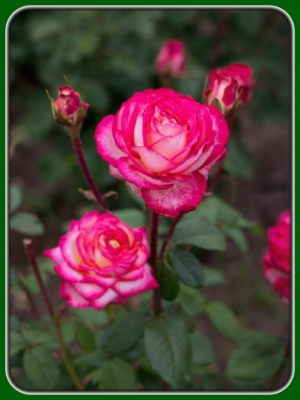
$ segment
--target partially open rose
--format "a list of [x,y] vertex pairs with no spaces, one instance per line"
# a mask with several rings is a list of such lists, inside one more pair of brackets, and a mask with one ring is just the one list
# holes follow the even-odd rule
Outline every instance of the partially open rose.
[[228,117],[232,115],[239,107],[250,100],[252,89],[255,83],[255,82],[252,78],[252,70],[247,64],[235,63],[223,68],[217,68],[208,74],[209,86],[204,92],[204,102],[208,104],[216,104],[216,100],[219,103],[222,113]]
[[60,290],[60,295],[70,306],[80,308],[93,307],[100,310],[111,303],[124,303],[128,297],[135,295],[144,291],[156,288],[158,285],[152,275],[152,268],[146,263],[149,256],[149,249],[145,228],[131,228],[113,215],[108,213],[103,214],[93,211],[88,213],[79,221],[72,221],[69,232],[60,238],[58,247],[45,251],[45,255],[56,263],[55,270],[62,279]]
[[270,282],[276,292],[280,293],[283,298],[290,299],[290,282],[291,260],[291,245],[290,232],[291,228],[290,213],[288,209],[281,214],[275,226],[269,228],[268,233],[269,245],[264,256],[261,261],[265,265],[262,271],[264,275]]
[[158,213],[167,217],[175,217],[195,209],[201,200],[206,190],[206,181],[210,168],[227,154],[225,147],[229,137],[228,126],[221,113],[213,106],[200,104],[187,95],[180,94],[170,89],[162,88],[157,90],[151,89],[135,94],[122,105],[116,116],[110,115],[104,118],[96,127],[95,138],[98,152],[110,165],[110,173],[114,176],[125,181],[137,195],[142,197],[151,209]]
[[75,126],[81,124],[87,115],[87,109],[90,105],[82,101],[79,93],[75,91],[69,86],[58,87],[58,98],[54,101],[52,98],[52,108],[54,117],[58,123],[67,127],[70,126]]

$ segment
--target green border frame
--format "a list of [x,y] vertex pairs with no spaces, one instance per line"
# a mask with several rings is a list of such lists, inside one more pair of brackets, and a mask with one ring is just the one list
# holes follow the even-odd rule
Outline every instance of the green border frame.
[[[297,39],[297,29],[300,25],[299,21],[300,16],[297,12],[296,6],[283,0],[277,0],[271,4],[265,4],[251,1],[244,4],[240,1],[219,1],[213,4],[198,2],[200,1],[190,0],[187,6],[210,7],[223,7],[228,6],[253,7],[257,6],[275,8],[288,14],[294,25],[294,84],[296,84],[295,76],[297,61],[296,47]],[[179,394],[163,394],[139,393],[132,395],[136,398],[140,398],[143,396],[165,398],[171,396],[189,397],[194,396],[206,396],[210,398],[215,398],[219,396],[233,395],[236,397],[245,396],[254,396],[263,397],[272,393],[260,394],[247,393],[197,394],[189,394],[185,393]],[[294,122],[291,126],[292,132],[292,162],[294,165],[294,171],[292,191],[293,191],[293,204],[294,226],[296,225],[296,211],[295,209],[297,194],[295,186],[296,181],[297,161],[295,157],[297,145],[296,134],[296,100],[294,96]],[[2,7],[1,17],[1,23],[5,31],[7,22],[11,15],[20,8],[25,7],[43,6],[40,2],[33,1],[29,6],[21,0],[12,0]],[[288,399],[292,396],[297,394],[297,381],[296,364],[296,346],[294,342],[294,375],[289,385],[283,391],[273,394],[276,398],[284,399]],[[25,393],[18,392],[8,381],[6,375],[2,374],[0,381],[3,395],[9,397],[9,399],[19,399],[24,397]],[[4,189],[5,199],[7,199],[6,181],[7,165],[7,153],[5,135],[3,135],[2,144],[4,151],[4,175],[1,175]],[[163,6],[172,8],[176,6],[186,7],[178,3],[166,1],[162,4],[158,4],[153,0],[141,7],[161,7]],[[72,2],[60,0],[60,4],[57,2],[49,1],[46,6],[80,6],[84,7],[83,2],[77,1]],[[88,6],[104,6],[111,7],[128,6],[130,5],[119,2],[116,4],[110,4],[101,0],[101,2],[89,1]],[[70,395],[70,393],[62,394],[46,393],[44,394],[30,394],[38,398],[45,396],[57,396],[61,398]],[[6,265],[6,239],[7,233],[5,225],[4,231],[3,244],[4,265]],[[5,330],[3,336],[4,347],[2,347],[1,358],[5,364],[6,343],[5,344]],[[98,394],[107,399],[114,399],[124,394]],[[5,269],[4,267],[3,278],[4,286],[3,291],[6,296],[7,289],[6,284]],[[135,0],[131,0],[130,6],[141,6],[140,1]],[[6,121],[6,97],[2,108],[4,111],[4,121]],[[3,220],[6,221],[6,207],[8,203],[4,199],[4,207],[5,211]],[[84,396],[88,397],[96,394],[78,393],[79,396]],[[296,237],[296,230],[294,229],[294,241],[293,246],[295,249]],[[6,311],[4,306],[2,319],[5,321]],[[5,72],[4,72],[4,82],[3,87],[5,92],[6,81]],[[294,337],[296,337],[296,321],[294,321]],[[3,49],[3,53],[6,54],[6,45],[4,41]],[[294,290],[296,286],[295,279],[296,272],[294,275]],[[294,253],[294,266],[297,259]],[[294,304],[294,314],[295,316],[296,301]],[[292,88],[293,97],[296,91]],[[7,132],[6,123],[4,127],[6,134]],[[7,302],[5,296],[4,304]]]

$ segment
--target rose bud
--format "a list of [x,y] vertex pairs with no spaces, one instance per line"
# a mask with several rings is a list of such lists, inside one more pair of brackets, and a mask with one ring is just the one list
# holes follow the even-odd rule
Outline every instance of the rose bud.
[[174,78],[177,78],[183,74],[185,69],[185,62],[186,58],[185,51],[185,45],[182,41],[176,40],[167,40],[162,46],[159,51],[156,60],[156,70],[159,75],[163,75],[167,74]]
[[66,127],[69,133],[75,132],[79,132],[82,123],[87,115],[87,109],[89,106],[89,104],[83,102],[79,93],[75,91],[69,86],[58,87],[58,99],[54,101],[48,94],[52,104],[52,109],[54,117],[58,123]]
[[201,105],[189,96],[178,93],[171,89],[161,88],[159,89],[150,89],[135,94],[123,104],[115,116],[111,115],[105,117],[97,126],[95,136],[97,150],[104,160],[110,164],[110,172],[114,177],[124,180],[129,187],[154,211],[166,217],[175,217],[193,210],[198,206],[206,190],[207,178],[210,169],[218,161],[225,157],[226,153],[225,146],[229,137],[228,126],[223,116],[216,107],[208,105]]
[[272,285],[275,291],[279,293],[284,299],[289,300],[291,291],[290,284],[291,258],[291,244],[290,233],[291,229],[290,212],[288,209],[282,213],[278,219],[276,225],[268,229],[268,235],[269,245],[261,261],[265,265],[262,271],[263,275],[267,278]]
[[216,105],[226,118],[232,117],[235,112],[243,105],[250,100],[251,94],[251,90],[255,83],[255,81],[251,78],[252,74],[252,70],[248,65],[236,63],[223,68],[216,68],[208,75],[209,83],[208,89],[204,90],[203,99],[204,103]]
[[99,310],[110,304],[124,303],[127,298],[148,290],[159,287],[152,274],[154,270],[146,263],[150,253],[145,228],[132,228],[110,213],[101,214],[92,210],[78,221],[72,221],[68,233],[60,238],[58,247],[44,251],[45,255],[56,263],[54,270],[62,279],[60,290],[60,296],[67,301],[69,306],[80,308],[94,307]]

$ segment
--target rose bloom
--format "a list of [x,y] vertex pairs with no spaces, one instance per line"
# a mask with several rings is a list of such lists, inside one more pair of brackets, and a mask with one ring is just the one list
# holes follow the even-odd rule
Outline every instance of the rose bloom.
[[168,73],[175,78],[181,76],[185,69],[185,62],[186,58],[185,51],[185,45],[182,41],[176,40],[167,40],[161,47],[158,53],[156,60],[156,70],[159,75],[168,74]]
[[290,300],[290,288],[291,252],[291,245],[290,232],[291,226],[290,215],[290,211],[286,209],[280,216],[275,226],[268,228],[268,235],[269,245],[261,261],[265,265],[262,271],[263,275],[268,279],[273,286],[274,290],[279,293],[284,298]]
[[145,228],[131,228],[110,213],[101,214],[95,211],[87,213],[80,221],[71,221],[69,232],[60,238],[58,247],[44,251],[45,255],[56,263],[55,271],[62,279],[60,290],[60,296],[67,301],[69,306],[81,308],[91,307],[101,309],[112,303],[124,303],[130,296],[159,287],[152,275],[152,268],[146,263],[149,256],[149,249]]
[[235,63],[223,68],[216,68],[208,75],[209,81],[209,86],[204,92],[204,102],[207,104],[212,104],[216,98],[220,103],[223,114],[229,114],[234,112],[238,108],[250,100],[252,88],[256,82],[251,78],[252,74],[252,69],[246,64]]
[[135,94],[123,104],[115,116],[109,115],[102,120],[96,128],[95,137],[98,152],[110,165],[110,173],[117,178],[124,180],[138,196],[141,196],[151,209],[160,214],[167,217],[176,217],[183,213],[194,210],[198,205],[206,190],[206,181],[210,168],[227,154],[225,148],[229,135],[228,126],[222,115],[216,107],[207,105],[201,105],[190,97],[165,88],[160,89],[151,89]]
[[75,126],[81,124],[86,117],[89,104],[82,102],[80,94],[75,91],[69,86],[65,86],[63,87],[59,87],[58,90],[59,95],[57,100],[52,100],[52,106],[53,114],[58,123],[65,126]]

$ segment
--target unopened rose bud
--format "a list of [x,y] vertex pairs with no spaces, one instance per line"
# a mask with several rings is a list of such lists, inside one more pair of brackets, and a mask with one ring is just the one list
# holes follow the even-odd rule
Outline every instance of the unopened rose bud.
[[162,46],[159,51],[156,60],[156,70],[159,75],[163,75],[168,74],[173,78],[177,78],[183,74],[185,70],[186,55],[185,52],[185,45],[182,41],[176,40],[167,40]]
[[212,71],[208,76],[209,82],[209,86],[204,92],[203,99],[205,104],[212,104],[219,108],[220,110],[226,118],[232,117],[235,112],[243,105],[250,100],[252,92],[252,88],[256,82],[252,78],[252,70],[248,65],[236,63],[223,68],[218,68]]
[[82,123],[87,115],[87,111],[89,104],[83,102],[79,93],[75,91],[69,86],[58,87],[58,99],[54,101],[49,95],[47,91],[47,93],[52,105],[52,109],[54,117],[59,124],[65,126],[65,127],[69,133],[79,133],[80,128]]

